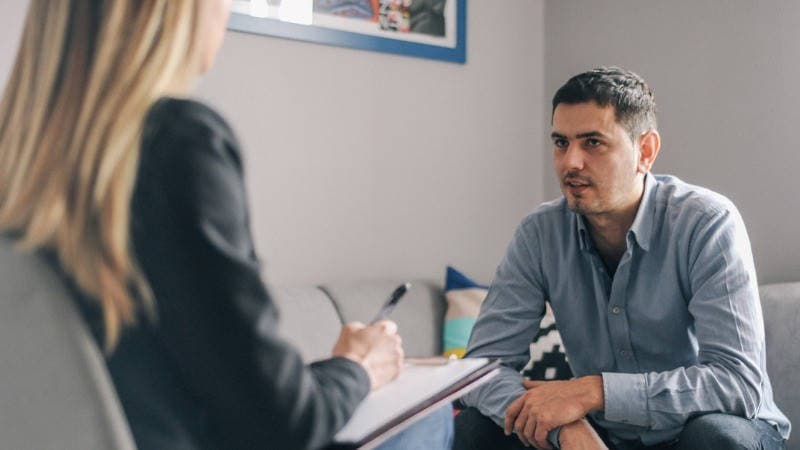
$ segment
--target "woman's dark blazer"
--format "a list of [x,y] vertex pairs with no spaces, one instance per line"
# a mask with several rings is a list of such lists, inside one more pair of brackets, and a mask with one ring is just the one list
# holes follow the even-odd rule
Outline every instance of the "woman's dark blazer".
[[[251,235],[239,145],[227,123],[210,108],[196,101],[168,98],[159,100],[147,114],[142,137],[140,161],[132,204],[132,241],[136,258],[154,293],[157,316],[155,323],[142,316],[137,325],[126,330],[115,352],[106,360],[139,449],[273,449],[318,448],[327,444],[369,391],[369,377],[361,366],[345,358],[334,358],[305,365],[297,351],[277,335],[278,313],[262,281]],[[102,335],[102,321],[98,309],[82,305],[97,337]]]

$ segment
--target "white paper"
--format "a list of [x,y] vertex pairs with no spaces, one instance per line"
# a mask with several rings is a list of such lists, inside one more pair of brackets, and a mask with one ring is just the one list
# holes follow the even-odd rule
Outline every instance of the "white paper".
[[471,373],[487,364],[488,360],[484,358],[466,358],[468,359],[455,360],[443,365],[407,365],[396,380],[369,394],[365,400],[360,404],[347,424],[335,435],[334,442],[359,442],[371,433],[398,416],[414,408],[427,399],[431,398]]

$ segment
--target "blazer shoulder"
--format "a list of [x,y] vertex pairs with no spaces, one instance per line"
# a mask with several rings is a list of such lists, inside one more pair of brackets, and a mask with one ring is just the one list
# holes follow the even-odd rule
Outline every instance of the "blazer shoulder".
[[241,166],[240,145],[227,121],[211,107],[201,102],[190,99],[165,97],[158,100],[152,105],[145,118],[142,130],[142,161],[165,161],[172,157],[189,158],[196,156],[196,152],[210,152],[234,162],[236,166]]

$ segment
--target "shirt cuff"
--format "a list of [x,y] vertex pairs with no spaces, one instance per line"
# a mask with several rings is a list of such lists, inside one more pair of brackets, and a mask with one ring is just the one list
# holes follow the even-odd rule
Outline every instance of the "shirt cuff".
[[644,374],[632,374],[603,372],[602,376],[605,408],[604,413],[605,420],[643,427],[650,427],[649,415],[647,406],[646,379]]
[[559,437],[562,426],[557,427],[552,429],[548,434],[548,441],[554,449],[560,449]]

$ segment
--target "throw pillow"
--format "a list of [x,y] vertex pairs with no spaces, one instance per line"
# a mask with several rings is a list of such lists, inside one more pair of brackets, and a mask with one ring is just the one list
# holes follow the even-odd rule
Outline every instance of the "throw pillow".
[[[462,357],[466,350],[471,332],[480,311],[480,307],[488,292],[488,287],[477,283],[449,265],[446,272],[445,293],[447,304],[444,326],[443,341],[444,355]],[[538,331],[530,345],[530,360],[522,372],[525,377],[538,380],[555,380],[572,378],[572,374],[565,355],[561,338],[555,323],[555,319],[549,304],[548,305]]]
[[560,334],[557,329],[554,316],[549,303],[547,303],[545,316],[541,320],[539,328],[530,345],[530,353],[531,359],[522,371],[524,377],[536,380],[563,380],[572,378],[572,372],[567,360]]
[[448,266],[446,271],[445,296],[447,307],[443,329],[443,347],[445,356],[455,356],[461,359],[465,352],[473,326],[480,311],[480,307],[488,291],[488,287],[476,283],[452,267]]

